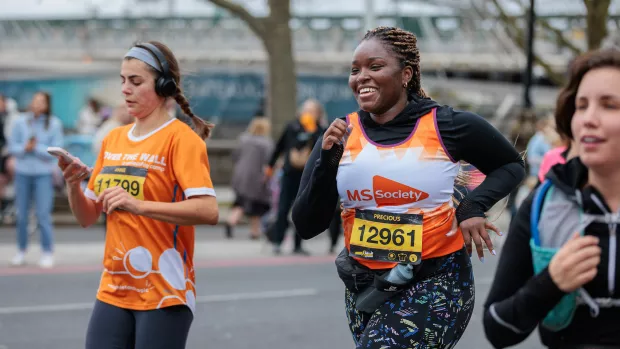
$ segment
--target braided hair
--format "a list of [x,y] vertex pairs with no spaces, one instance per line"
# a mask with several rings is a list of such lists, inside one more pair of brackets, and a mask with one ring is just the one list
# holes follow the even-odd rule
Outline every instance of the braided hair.
[[194,114],[191,108],[188,100],[183,93],[181,89],[178,89],[174,99],[184,113],[186,117],[189,117],[189,120],[176,116],[181,120],[188,124],[192,123],[191,124],[196,132],[204,139],[208,138],[211,130],[214,126],[213,124],[206,121],[202,119]]
[[367,32],[362,41],[376,38],[389,47],[393,53],[395,53],[400,63],[403,68],[407,66],[411,67],[413,71],[413,76],[411,80],[407,82],[407,99],[412,100],[415,96],[424,98],[428,97],[421,87],[420,53],[417,44],[417,39],[414,34],[405,30],[399,28],[393,27],[380,26]]
[[[204,141],[208,138],[212,129],[215,128],[213,124],[195,115],[190,106],[190,104],[183,92],[181,81],[181,74],[178,61],[172,52],[169,47],[158,41],[149,41],[149,43],[157,47],[162,53],[168,63],[170,75],[176,83],[177,87],[177,91],[172,97],[179,106],[185,115],[185,116],[178,115],[177,118],[192,127],[192,128]],[[160,72],[151,67],[148,68],[156,75],[160,74]]]

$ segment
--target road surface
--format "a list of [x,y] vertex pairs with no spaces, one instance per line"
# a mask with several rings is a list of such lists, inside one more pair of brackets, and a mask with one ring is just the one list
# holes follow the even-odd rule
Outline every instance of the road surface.
[[[337,276],[333,262],[334,256],[327,255],[327,236],[320,236],[305,245],[312,253],[311,257],[285,255],[275,258],[262,243],[247,239],[247,230],[242,228],[234,241],[222,239],[221,228],[210,228],[199,232],[197,246],[212,245],[210,258],[197,251],[197,278],[198,298],[197,313],[190,332],[188,349],[220,348],[235,349],[279,349],[354,348],[343,307],[343,285]],[[3,260],[0,268],[0,349],[79,349],[84,347],[84,337],[100,275],[96,250],[101,248],[102,231],[95,228],[85,231],[75,228],[64,228],[57,233],[58,247],[63,251],[78,249],[70,258],[59,258],[59,265],[51,271],[43,271],[34,266],[15,268],[4,267],[5,263],[12,255],[7,255],[13,247],[9,231],[3,228],[0,232],[0,256]],[[475,258],[476,294],[476,309],[467,331],[457,348],[492,349],[486,340],[482,328],[481,308],[493,276],[497,258],[489,255],[484,265]],[[540,347],[537,332],[526,343],[516,347],[531,349]],[[31,259],[35,261],[39,249],[35,247]]]

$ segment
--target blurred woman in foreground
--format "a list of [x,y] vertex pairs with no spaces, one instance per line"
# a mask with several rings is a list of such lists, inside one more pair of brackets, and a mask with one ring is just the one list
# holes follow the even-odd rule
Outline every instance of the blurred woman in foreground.
[[618,321],[620,317],[620,293],[617,281],[619,275],[617,227],[620,210],[620,94],[620,50],[604,50],[592,52],[578,58],[571,68],[569,81],[559,95],[556,111],[557,130],[573,140],[579,156],[552,168],[541,185],[524,202],[513,221],[501,255],[495,278],[485,305],[484,325],[487,338],[498,349],[522,343],[538,325],[543,344],[550,348],[618,348],[620,344]]

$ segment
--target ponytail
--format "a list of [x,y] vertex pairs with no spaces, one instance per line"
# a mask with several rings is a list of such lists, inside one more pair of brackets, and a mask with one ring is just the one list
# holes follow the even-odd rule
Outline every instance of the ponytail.
[[187,99],[179,89],[174,98],[177,103],[180,107],[184,114],[189,117],[194,127],[193,126],[194,130],[204,141],[209,137],[211,130],[214,126],[213,124],[206,121],[195,115],[192,110]]

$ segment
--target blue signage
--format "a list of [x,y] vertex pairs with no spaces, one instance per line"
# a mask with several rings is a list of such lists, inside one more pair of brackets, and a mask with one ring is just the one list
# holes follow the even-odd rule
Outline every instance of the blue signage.
[[[263,97],[266,93],[263,75],[250,73],[203,73],[184,76],[184,91],[195,114],[206,119],[217,119],[217,123],[239,123],[248,122],[261,108]],[[52,112],[60,118],[66,128],[75,128],[80,109],[85,105],[87,99],[103,90],[121,99],[120,79],[113,76],[96,76],[92,77],[12,80],[0,81],[0,93],[15,99],[22,109],[26,108],[35,92],[43,89],[52,95]],[[298,104],[309,98],[317,99],[324,104],[329,120],[344,116],[358,108],[357,104],[347,84],[348,76],[300,75],[297,81],[297,100]],[[274,102],[278,103],[277,97]]]

